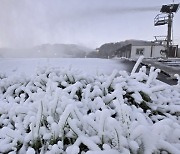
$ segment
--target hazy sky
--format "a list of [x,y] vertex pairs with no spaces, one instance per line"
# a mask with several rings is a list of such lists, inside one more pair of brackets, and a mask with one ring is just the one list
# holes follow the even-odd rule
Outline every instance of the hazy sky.
[[[25,47],[45,43],[71,43],[80,44],[95,48],[107,42],[113,42],[122,41],[128,39],[154,40],[154,35],[166,35],[167,31],[167,25],[158,27],[154,27],[154,17],[161,12],[159,11],[163,3],[164,4],[168,4],[174,2],[171,0],[0,0],[0,47]],[[174,17],[174,26],[173,30],[174,34],[174,42],[180,44],[180,9]],[[180,2],[175,0],[175,4]]]

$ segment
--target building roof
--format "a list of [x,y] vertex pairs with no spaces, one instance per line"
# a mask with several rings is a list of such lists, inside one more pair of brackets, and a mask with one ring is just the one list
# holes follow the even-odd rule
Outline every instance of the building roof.
[[126,45],[123,46],[115,51],[115,53],[118,52],[122,52],[126,51],[131,50],[131,47],[134,46],[163,46],[159,43],[157,43],[149,41],[135,40],[129,40],[125,41],[125,43]]
[[133,41],[128,41],[130,42],[126,45],[139,46],[153,46],[151,45],[156,46],[161,46],[161,44],[149,41],[140,41],[137,40]]

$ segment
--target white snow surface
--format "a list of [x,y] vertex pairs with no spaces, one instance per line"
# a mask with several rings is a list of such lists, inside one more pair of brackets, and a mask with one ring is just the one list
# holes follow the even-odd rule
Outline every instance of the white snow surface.
[[21,74],[31,75],[39,68],[46,67],[48,68],[53,67],[57,67],[62,68],[79,70],[87,73],[88,74],[100,74],[102,73],[107,74],[111,74],[114,69],[120,70],[124,70],[126,66],[124,65],[119,65],[119,64],[118,60],[107,59],[103,59],[79,58],[36,58],[32,59],[14,58],[1,58],[0,60],[0,64],[1,68],[0,71],[5,73],[9,75],[16,73]]
[[138,64],[134,68],[131,74],[124,71],[125,67],[120,65],[117,60],[87,59],[0,59],[0,70],[0,153],[7,153],[12,154],[16,153],[23,154],[27,153],[56,154],[60,153],[65,154],[127,154],[131,153],[136,154],[140,153],[147,154],[157,153],[158,154],[163,153],[180,154],[180,84],[172,86],[160,82],[156,79],[159,69],[152,68],[149,74],[146,74],[146,68],[143,66],[138,73],[134,71]]

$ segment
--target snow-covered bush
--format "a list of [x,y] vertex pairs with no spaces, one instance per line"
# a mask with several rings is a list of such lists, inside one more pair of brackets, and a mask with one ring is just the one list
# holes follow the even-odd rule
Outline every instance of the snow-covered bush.
[[132,154],[141,153],[149,154],[156,153],[171,153],[176,154],[180,153],[180,89],[179,85],[175,86],[169,86],[156,80],[158,69],[151,68],[149,75],[146,74],[146,67],[142,67],[139,72],[135,72],[136,67],[130,75],[126,72],[122,71],[114,71],[110,76],[104,75],[90,76],[77,71],[64,69],[50,68],[39,70],[36,75],[30,78],[24,77],[1,77],[0,84],[0,153],[18,153],[22,154],[45,153],[49,154],[62,153],[74,154],[83,153],[91,154],[98,153],[134,153]]

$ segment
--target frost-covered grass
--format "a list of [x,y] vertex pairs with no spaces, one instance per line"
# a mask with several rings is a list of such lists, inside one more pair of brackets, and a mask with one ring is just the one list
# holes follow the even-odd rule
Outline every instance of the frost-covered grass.
[[0,153],[8,153],[13,154],[17,153],[24,154],[42,153],[53,154],[58,153],[76,154],[80,153],[95,154],[110,154],[127,153],[139,154],[137,153],[150,154],[155,153],[176,154],[180,154],[180,85],[172,86],[159,82],[156,78],[159,70],[151,67],[150,74],[146,75],[146,68],[142,67],[139,72],[136,72],[137,65],[130,74],[124,71],[115,71],[110,75],[103,74],[97,75],[88,75],[84,73],[70,69],[48,68],[39,70],[33,77],[19,76],[12,76],[0,75]]

